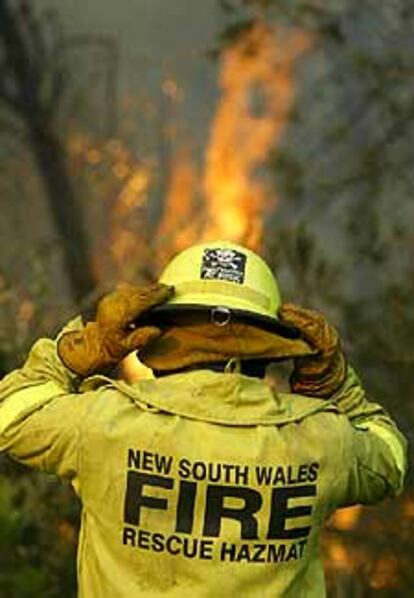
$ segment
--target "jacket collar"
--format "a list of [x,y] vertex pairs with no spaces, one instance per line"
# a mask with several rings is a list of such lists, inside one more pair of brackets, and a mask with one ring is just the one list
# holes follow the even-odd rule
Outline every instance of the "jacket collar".
[[328,411],[338,412],[337,408],[329,401],[287,393],[279,393],[263,380],[233,373],[219,373],[207,370],[198,370],[192,372],[176,374],[153,380],[145,380],[132,385],[100,376],[89,379],[89,386],[94,385],[112,387],[128,397],[143,410],[169,413],[192,419],[233,426],[270,425],[280,425],[299,421],[317,412]]

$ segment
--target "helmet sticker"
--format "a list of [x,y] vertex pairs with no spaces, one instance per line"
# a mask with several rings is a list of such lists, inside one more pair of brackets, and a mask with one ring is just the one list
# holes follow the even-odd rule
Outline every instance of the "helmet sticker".
[[243,284],[245,277],[246,255],[233,249],[226,248],[218,249],[205,249],[203,255],[201,267],[201,279],[210,279],[222,280],[236,283]]

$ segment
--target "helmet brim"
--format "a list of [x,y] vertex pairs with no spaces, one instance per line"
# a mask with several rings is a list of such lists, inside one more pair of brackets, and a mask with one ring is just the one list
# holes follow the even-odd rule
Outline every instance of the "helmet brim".
[[[214,310],[223,306],[191,304],[164,304],[155,307],[145,314],[145,323],[161,326],[171,324],[187,323],[189,319],[197,318],[206,321],[214,321],[213,314]],[[301,335],[298,329],[282,322],[276,318],[240,309],[230,308],[226,308],[230,313],[230,321],[237,323],[243,323],[256,326],[270,332],[273,332],[284,338],[294,340],[300,339]]]

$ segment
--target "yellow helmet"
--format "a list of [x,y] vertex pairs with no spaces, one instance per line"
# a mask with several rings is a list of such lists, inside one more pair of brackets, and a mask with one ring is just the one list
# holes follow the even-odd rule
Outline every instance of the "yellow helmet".
[[278,322],[277,313],[281,300],[278,285],[269,267],[261,257],[249,249],[226,240],[192,246],[180,253],[166,266],[159,279],[160,282],[174,286],[175,294],[167,303],[155,309],[157,313],[209,309],[217,316],[218,324],[222,318],[224,324],[233,313],[236,318],[246,318],[255,322],[285,328]]

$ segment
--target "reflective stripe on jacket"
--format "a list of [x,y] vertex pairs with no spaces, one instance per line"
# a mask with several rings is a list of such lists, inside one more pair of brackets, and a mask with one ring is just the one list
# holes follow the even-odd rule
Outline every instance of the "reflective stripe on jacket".
[[318,539],[324,521],[336,508],[357,503],[372,503],[401,491],[405,469],[405,441],[383,408],[368,401],[352,369],[342,389],[328,401],[275,392],[263,381],[238,374],[217,373],[202,370],[129,385],[102,377],[89,378],[77,388],[77,379],[65,369],[58,358],[54,341],[42,339],[34,346],[24,367],[6,377],[0,384],[0,450],[29,465],[56,474],[71,481],[83,503],[78,562],[80,596],[84,598],[178,597],[321,597],[326,594]]

